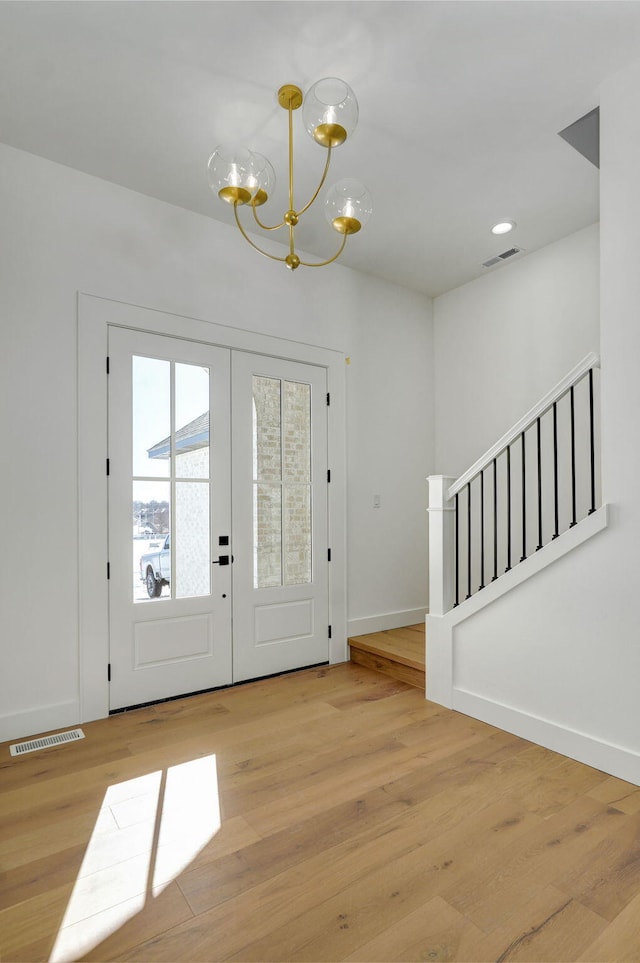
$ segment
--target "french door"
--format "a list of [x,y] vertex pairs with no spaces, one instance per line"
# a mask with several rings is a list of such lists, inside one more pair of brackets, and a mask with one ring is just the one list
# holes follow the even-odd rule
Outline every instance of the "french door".
[[327,527],[325,369],[113,326],[109,331],[109,517],[110,709],[117,709],[325,661],[328,657]]

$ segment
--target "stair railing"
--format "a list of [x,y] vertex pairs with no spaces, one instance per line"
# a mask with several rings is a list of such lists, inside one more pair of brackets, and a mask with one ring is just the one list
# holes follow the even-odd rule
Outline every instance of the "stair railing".
[[443,476],[430,476],[430,612],[437,615],[457,606],[553,540],[597,509],[599,448],[596,421],[596,380],[594,373],[599,367],[599,357],[591,352],[465,472],[456,480]]

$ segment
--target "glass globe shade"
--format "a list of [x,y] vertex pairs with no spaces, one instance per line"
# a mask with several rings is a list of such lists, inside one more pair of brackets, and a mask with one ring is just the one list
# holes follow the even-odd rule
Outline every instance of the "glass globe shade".
[[329,222],[338,233],[349,234],[356,233],[367,222],[373,211],[371,195],[365,186],[356,180],[350,179],[345,179],[338,182],[329,189],[325,201],[325,214]]
[[337,78],[325,78],[316,82],[305,95],[302,110],[305,127],[310,136],[318,143],[326,147],[334,147],[343,143],[348,136],[352,135],[357,125],[358,117],[358,105],[355,95],[349,85]]
[[234,145],[222,144],[215,149],[208,162],[208,178],[211,189],[222,199],[231,204],[235,203],[244,204],[250,201],[259,188],[257,173],[257,165],[253,154],[248,148]]
[[267,158],[257,152],[253,152],[253,172],[250,179],[249,185],[252,189],[254,180],[257,186],[252,202],[255,206],[259,206],[265,203],[275,190],[276,176],[273,167]]

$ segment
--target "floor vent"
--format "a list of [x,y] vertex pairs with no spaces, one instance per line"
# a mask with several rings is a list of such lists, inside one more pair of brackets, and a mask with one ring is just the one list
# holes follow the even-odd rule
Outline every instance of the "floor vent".
[[39,750],[82,739],[85,737],[82,729],[76,729],[55,734],[15,744],[9,746],[11,756],[19,756],[29,752]]

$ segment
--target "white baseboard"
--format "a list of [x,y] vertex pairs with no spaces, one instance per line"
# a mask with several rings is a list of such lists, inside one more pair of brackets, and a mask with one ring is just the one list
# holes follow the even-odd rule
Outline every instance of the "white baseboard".
[[453,709],[585,764],[618,778],[640,785],[640,755],[631,751],[596,739],[586,734],[572,730],[506,705],[485,698],[464,690],[454,688],[452,696]]
[[53,704],[15,713],[0,716],[0,742],[27,738],[44,733],[77,725],[80,720],[79,700],[72,701]]
[[349,620],[347,624],[348,638],[407,626],[423,622],[428,609],[424,608],[387,613],[369,617]]

